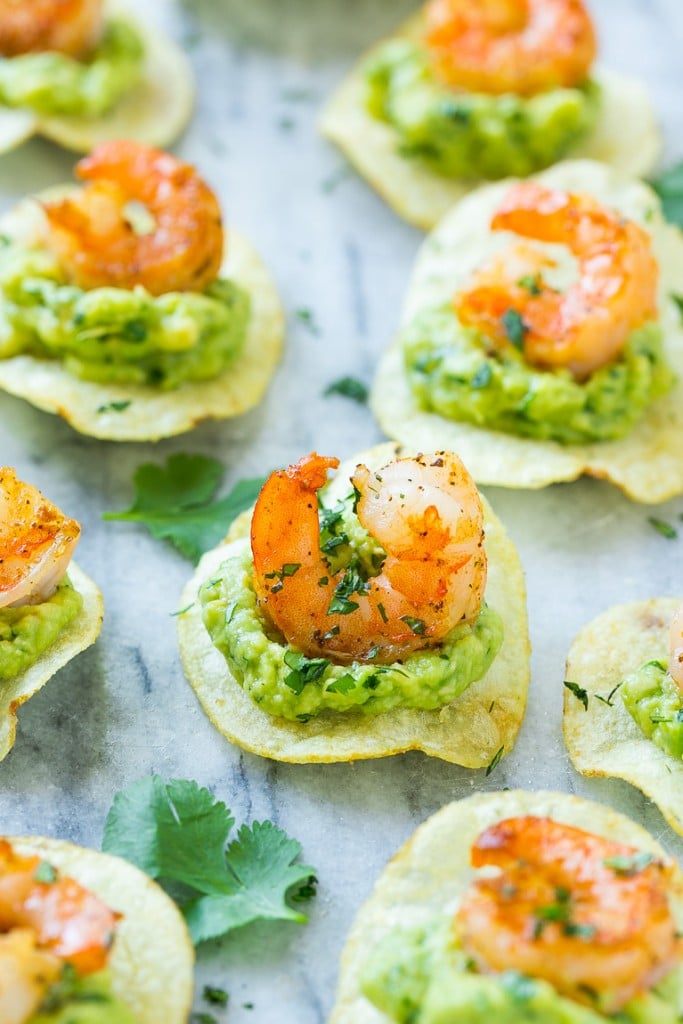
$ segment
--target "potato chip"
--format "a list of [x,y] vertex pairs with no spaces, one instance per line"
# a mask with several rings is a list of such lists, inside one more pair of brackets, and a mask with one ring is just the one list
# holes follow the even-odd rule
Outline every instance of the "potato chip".
[[0,687],[0,761],[7,755],[15,743],[18,708],[46,684],[55,673],[79,653],[94,643],[100,632],[103,618],[103,602],[101,593],[93,581],[80,570],[73,561],[69,564],[68,575],[74,587],[83,597],[83,606],[80,613],[62,630],[57,639],[28,669],[14,677],[3,681]]
[[681,601],[667,597],[615,606],[599,616],[579,633],[568,654],[566,679],[585,691],[587,707],[570,689],[566,690],[564,702],[564,737],[573,764],[583,775],[621,778],[638,788],[655,802],[673,829],[683,835],[683,762],[668,754],[645,736],[626,709],[617,688],[624,678],[651,660],[669,660],[668,628]]
[[41,115],[25,110],[0,107],[0,153],[13,149],[34,134],[42,135],[64,147],[79,152],[87,152],[103,140],[123,138],[132,139],[160,147],[168,146],[181,134],[191,115],[194,104],[194,85],[191,68],[183,51],[159,30],[148,24],[139,22],[130,15],[127,5],[109,1],[106,8],[109,14],[124,18],[133,25],[143,41],[145,52],[141,78],[137,86],[106,114],[98,118]]
[[130,1008],[138,1024],[182,1024],[186,1022],[192,1001],[194,952],[184,920],[173,902],[154,881],[137,868],[120,858],[57,839],[35,836],[7,837],[17,851],[24,856],[36,855],[73,878],[97,895],[112,909],[122,914],[109,960],[113,993]]
[[[99,438],[122,441],[150,441],[188,431],[204,420],[229,418],[242,414],[261,400],[280,357],[284,332],[284,316],[275,285],[268,271],[249,241],[235,231],[227,230],[227,254],[220,272],[250,294],[251,312],[245,343],[240,353],[227,370],[214,379],[185,383],[176,389],[162,390],[147,386],[95,382],[80,379],[68,372],[60,361],[20,355],[0,360],[0,388],[28,401],[44,411],[59,414],[79,432]],[[29,245],[39,239],[43,226],[42,212],[35,200],[24,200],[0,219],[0,230],[13,239]],[[38,198],[54,200],[72,190],[71,185],[49,189]]]
[[[439,915],[453,915],[459,906],[463,893],[471,881],[470,848],[477,836],[493,823],[506,818],[527,815],[547,817],[650,852],[670,863],[664,851],[649,833],[631,820],[608,807],[566,794],[518,791],[478,794],[446,806],[423,824],[391,860],[380,877],[370,897],[357,915],[342,955],[337,999],[327,1024],[380,1024],[388,1019],[365,998],[360,989],[360,979],[364,967],[379,941],[395,929],[423,925]],[[683,875],[674,865],[670,884],[670,903],[679,928],[683,925]]]
[[[414,399],[404,371],[401,343],[397,338],[380,363],[371,398],[372,409],[387,435],[424,450],[445,448],[457,451],[478,483],[518,488],[540,488],[555,482],[574,480],[582,474],[608,479],[637,501],[657,503],[683,492],[683,451],[680,440],[683,429],[683,336],[679,310],[670,295],[683,293],[683,234],[663,219],[658,198],[646,184],[621,177],[615,170],[590,160],[559,163],[536,177],[549,187],[589,194],[636,220],[650,233],[660,269],[659,306],[667,359],[678,376],[671,392],[656,400],[626,437],[613,441],[573,445],[527,438],[475,426],[423,410]],[[491,217],[510,184],[509,180],[480,188],[463,199],[424,242],[420,250],[407,295],[402,320],[403,327],[420,311],[446,304],[484,258],[500,245],[500,233],[487,230]]]
[[[365,65],[390,40],[385,40],[364,55],[337,90],[322,113],[321,128],[323,134],[338,145],[348,159],[400,216],[419,227],[429,230],[445,215],[452,205],[482,182],[450,179],[433,171],[417,158],[403,155],[400,151],[400,136],[393,126],[373,117],[365,107]],[[566,156],[604,161],[625,175],[640,176],[651,172],[660,156],[661,140],[653,109],[646,92],[638,81],[599,68],[594,77],[602,89],[600,110],[593,130]],[[418,15],[403,24],[393,38],[419,38],[422,32],[422,18]]]
[[[177,617],[181,655],[186,673],[212,723],[235,744],[260,755],[288,762],[329,762],[381,757],[414,749],[472,768],[484,767],[512,748],[524,714],[529,678],[529,650],[524,579],[517,552],[496,515],[485,505],[486,543],[489,565],[486,600],[503,618],[506,638],[488,673],[449,704],[435,711],[400,709],[377,715],[324,712],[304,724],[271,717],[260,709],[233,678],[224,659],[212,643],[203,623],[197,594],[200,584],[217,573],[219,566],[249,529],[250,514],[239,518],[224,544],[205,554],[181,598],[179,608],[188,609]],[[340,466],[331,488],[338,487],[341,496],[358,461],[377,469],[395,458],[411,454],[397,446],[384,444],[362,453]]]

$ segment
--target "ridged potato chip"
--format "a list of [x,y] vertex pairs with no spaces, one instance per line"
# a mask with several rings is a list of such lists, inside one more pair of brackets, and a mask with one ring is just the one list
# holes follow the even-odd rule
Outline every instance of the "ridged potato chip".
[[[365,106],[365,65],[390,39],[386,39],[368,51],[352,69],[327,104],[321,120],[321,129],[324,135],[339,146],[346,157],[398,214],[408,221],[427,230],[434,226],[457,201],[482,182],[448,178],[433,171],[417,158],[403,155],[400,150],[400,137],[393,126],[372,116]],[[586,158],[604,161],[622,174],[634,176],[646,175],[654,168],[661,150],[661,139],[653,108],[644,89],[637,80],[598,68],[594,76],[601,88],[601,105],[597,120],[591,132],[566,155],[571,158]],[[416,39],[422,34],[422,17],[418,15],[403,24],[392,38]]]
[[[151,441],[188,431],[206,419],[230,418],[242,414],[260,401],[279,361],[284,335],[284,315],[276,288],[271,276],[250,242],[237,232],[228,229],[226,253],[221,273],[250,294],[251,310],[244,347],[228,369],[214,379],[184,383],[179,388],[163,390],[149,386],[120,384],[82,380],[66,370],[61,361],[21,355],[0,359],[0,389],[27,400],[42,410],[60,415],[79,432],[98,438],[122,441]],[[0,232],[27,245],[35,244],[43,229],[43,216],[38,203],[42,199],[55,200],[73,190],[73,186],[59,186],[46,191],[33,200],[24,200],[0,219]]]
[[[233,678],[224,659],[212,643],[203,623],[197,594],[200,584],[215,575],[220,564],[249,533],[250,512],[237,519],[224,543],[206,554],[180,597],[178,627],[181,655],[186,674],[213,724],[234,743],[257,754],[288,762],[329,762],[381,757],[415,749],[470,768],[483,768],[513,747],[524,713],[529,680],[529,650],[524,579],[517,552],[496,515],[485,505],[485,541],[489,564],[486,600],[503,618],[505,634],[502,646],[487,674],[442,709],[431,711],[400,709],[376,715],[324,712],[305,724],[272,717],[261,710]],[[342,489],[359,461],[375,469],[411,451],[385,443],[342,463],[332,486],[339,480]]]
[[567,660],[566,679],[585,691],[586,706],[570,689],[566,690],[564,700],[564,737],[571,760],[578,771],[585,775],[622,778],[639,789],[655,802],[673,829],[683,835],[683,762],[668,754],[643,734],[625,707],[617,688],[624,678],[651,660],[668,661],[668,628],[681,600],[670,598],[658,598],[613,607],[599,616],[580,631],[570,649]]
[[[636,501],[657,503],[683,492],[683,450],[680,440],[683,429],[683,336],[679,310],[670,295],[683,293],[683,234],[663,219],[658,198],[645,183],[621,177],[615,170],[591,160],[560,163],[535,177],[550,188],[586,193],[637,221],[649,232],[660,270],[659,295],[660,322],[664,330],[666,358],[678,377],[672,390],[654,402],[626,437],[612,441],[566,445],[478,427],[423,410],[412,395],[404,369],[400,337],[381,359],[370,402],[378,420],[387,435],[425,450],[445,448],[457,451],[478,483],[517,488],[540,488],[556,482],[573,480],[583,474],[610,480]],[[510,185],[511,179],[478,189],[459,202],[421,246],[410,284],[402,317],[403,328],[421,311],[447,303],[473,270],[500,242],[488,228],[492,214]]]
[[68,149],[86,153],[101,141],[121,138],[132,139],[160,147],[168,146],[181,134],[191,115],[194,104],[194,84],[190,65],[179,46],[150,24],[138,21],[130,14],[129,5],[109,2],[106,8],[107,14],[123,18],[135,28],[143,42],[145,53],[140,81],[111,111],[98,118],[38,114],[26,109],[0,107],[0,153],[7,152],[35,134],[42,135]]
[[[464,891],[471,881],[470,848],[477,836],[490,825],[506,818],[527,815],[546,817],[650,852],[670,863],[664,851],[649,833],[631,820],[608,807],[566,794],[549,792],[516,791],[478,794],[446,806],[423,824],[391,860],[380,877],[370,897],[356,917],[342,955],[337,997],[328,1024],[380,1024],[389,1020],[360,991],[360,978],[365,965],[379,942],[392,931],[402,927],[420,926],[439,916],[451,917],[458,908]],[[670,881],[670,905],[680,928],[683,923],[683,874],[673,865],[673,874]]]
[[191,1005],[193,989],[194,950],[183,918],[170,897],[142,871],[120,858],[57,839],[35,836],[7,837],[13,847],[24,856],[37,855],[100,897],[110,908],[122,914],[109,960],[113,993],[130,1008],[138,1024],[185,1024]]

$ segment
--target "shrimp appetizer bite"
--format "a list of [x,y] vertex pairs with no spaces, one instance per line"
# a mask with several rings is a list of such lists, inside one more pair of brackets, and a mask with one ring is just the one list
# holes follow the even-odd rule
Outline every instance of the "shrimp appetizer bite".
[[67,518],[34,487],[17,479],[14,469],[0,466],[0,759],[5,757],[15,742],[17,709],[46,683],[61,667],[94,642],[100,631],[103,613],[102,597],[97,587],[71,560],[80,532],[80,526],[75,520]]
[[683,491],[683,333],[674,296],[683,293],[683,235],[663,220],[658,199],[644,183],[622,179],[604,165],[583,161],[556,165],[533,180],[488,185],[460,202],[422,246],[411,282],[398,338],[380,363],[372,397],[373,409],[384,430],[395,439],[425,447],[447,447],[459,452],[478,483],[537,488],[585,474],[609,479],[637,501],[660,502]]
[[662,146],[652,107],[639,82],[592,68],[597,44],[590,16],[582,0],[428,0],[424,9],[366,55],[334,95],[323,115],[322,130],[399,214],[419,227],[432,228],[463,195],[483,180],[532,174],[568,156],[602,160],[625,174],[644,175],[653,169]]
[[56,189],[19,205],[0,221],[7,244],[0,248],[0,387],[46,410],[58,413],[84,434],[118,440],[154,440],[189,430],[203,419],[235,417],[259,402],[279,358],[283,334],[283,315],[274,283],[249,242],[234,232],[224,233],[218,199],[193,167],[159,150],[131,141],[104,142],[75,167],[83,187]]
[[447,806],[423,824],[388,865],[353,926],[343,954],[337,1000],[328,1024],[446,1024],[516,1024],[535,1021],[545,1024],[675,1024],[680,1019],[683,946],[680,937],[683,920],[683,875],[650,834],[632,821],[602,805],[560,793],[511,791],[477,795]]
[[582,774],[622,778],[638,788],[656,803],[672,828],[683,835],[683,607],[677,599],[661,598],[616,606],[603,613],[580,632],[570,649],[567,662],[564,719],[564,736],[572,762]]
[[[529,653],[523,576],[516,551],[499,521],[484,503],[459,457],[447,452],[415,455],[386,443],[345,462],[313,453],[267,479],[253,511],[236,520],[225,543],[205,555],[182,596],[178,624],[181,653],[187,676],[212,721],[230,739],[248,750],[286,762],[339,761],[385,756],[414,748],[469,767],[485,767],[511,749],[524,713],[529,676]],[[327,483],[328,470],[337,469],[335,479]]]
[[57,840],[38,837],[0,839],[0,1018],[4,1024],[185,1024],[193,989],[193,950],[184,921],[171,899],[141,871],[119,858]]
[[179,136],[191,113],[195,93],[190,67],[181,49],[157,29],[137,21],[115,0],[0,0],[0,153],[12,149],[37,132],[74,151],[85,152],[103,140],[125,137],[160,146],[168,145]]

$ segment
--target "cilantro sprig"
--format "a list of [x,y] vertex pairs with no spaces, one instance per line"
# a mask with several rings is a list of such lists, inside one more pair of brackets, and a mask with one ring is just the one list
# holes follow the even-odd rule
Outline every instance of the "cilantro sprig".
[[650,184],[661,200],[663,212],[667,220],[679,226],[683,226],[683,160],[650,180]]
[[[288,902],[313,895],[315,880],[314,868],[296,861],[301,852],[300,844],[269,820],[240,825],[234,838],[229,838],[236,821],[227,806],[195,782],[186,780],[165,781],[155,775],[136,781],[116,795],[104,827],[103,850],[126,859],[169,888],[180,905],[195,944],[218,937],[231,930],[257,920],[286,920],[304,924],[308,917]],[[178,887],[187,895],[177,899]]]
[[225,469],[218,460],[202,455],[178,453],[170,456],[163,467],[149,462],[139,466],[134,475],[135,497],[130,509],[105,513],[102,519],[139,522],[146,526],[155,538],[170,541],[182,554],[196,562],[203,552],[215,546],[224,536],[233,519],[256,500],[265,478],[252,478],[239,481],[227,496],[217,501],[213,500]]
[[368,388],[363,382],[356,378],[351,376],[344,376],[331,382],[325,389],[323,393],[326,396],[337,394],[351,399],[359,404],[366,404],[368,397]]

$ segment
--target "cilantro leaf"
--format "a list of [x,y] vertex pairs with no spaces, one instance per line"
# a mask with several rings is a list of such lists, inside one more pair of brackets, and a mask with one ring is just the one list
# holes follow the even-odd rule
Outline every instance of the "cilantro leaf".
[[168,540],[185,556],[196,562],[203,552],[216,545],[224,536],[232,520],[255,501],[264,482],[263,477],[239,481],[227,496],[218,501],[212,500],[223,473],[221,462],[207,456],[178,453],[170,456],[164,466],[147,463],[138,467],[134,476],[135,500],[128,510],[104,513],[103,519],[142,522],[155,538]]
[[571,681],[564,681],[564,687],[574,694],[574,696],[584,705],[584,710],[588,710],[589,697],[587,691],[576,683]]
[[328,384],[323,393],[326,397],[334,394],[338,394],[351,399],[360,404],[366,404],[368,397],[368,389],[366,385],[358,379],[351,376],[344,376]]
[[666,539],[676,539],[678,535],[676,528],[666,521],[653,516],[649,516],[648,519],[649,524]]
[[524,340],[528,329],[520,313],[515,308],[510,308],[501,316],[501,322],[506,335],[513,346],[522,351]]
[[241,826],[232,842],[227,841],[235,823],[229,808],[197,783],[185,780],[172,780],[166,783],[157,775],[137,781],[116,795],[105,825],[103,849],[129,860],[154,878],[172,887],[195,891],[180,905],[195,943],[217,937],[232,929],[259,919],[306,922],[306,916],[289,905],[288,898],[295,898],[302,889],[311,896],[315,873],[309,865],[294,863],[302,848],[269,820]]
[[656,177],[650,180],[650,184],[661,200],[664,214],[668,221],[683,227],[683,162],[679,162],[661,173]]

